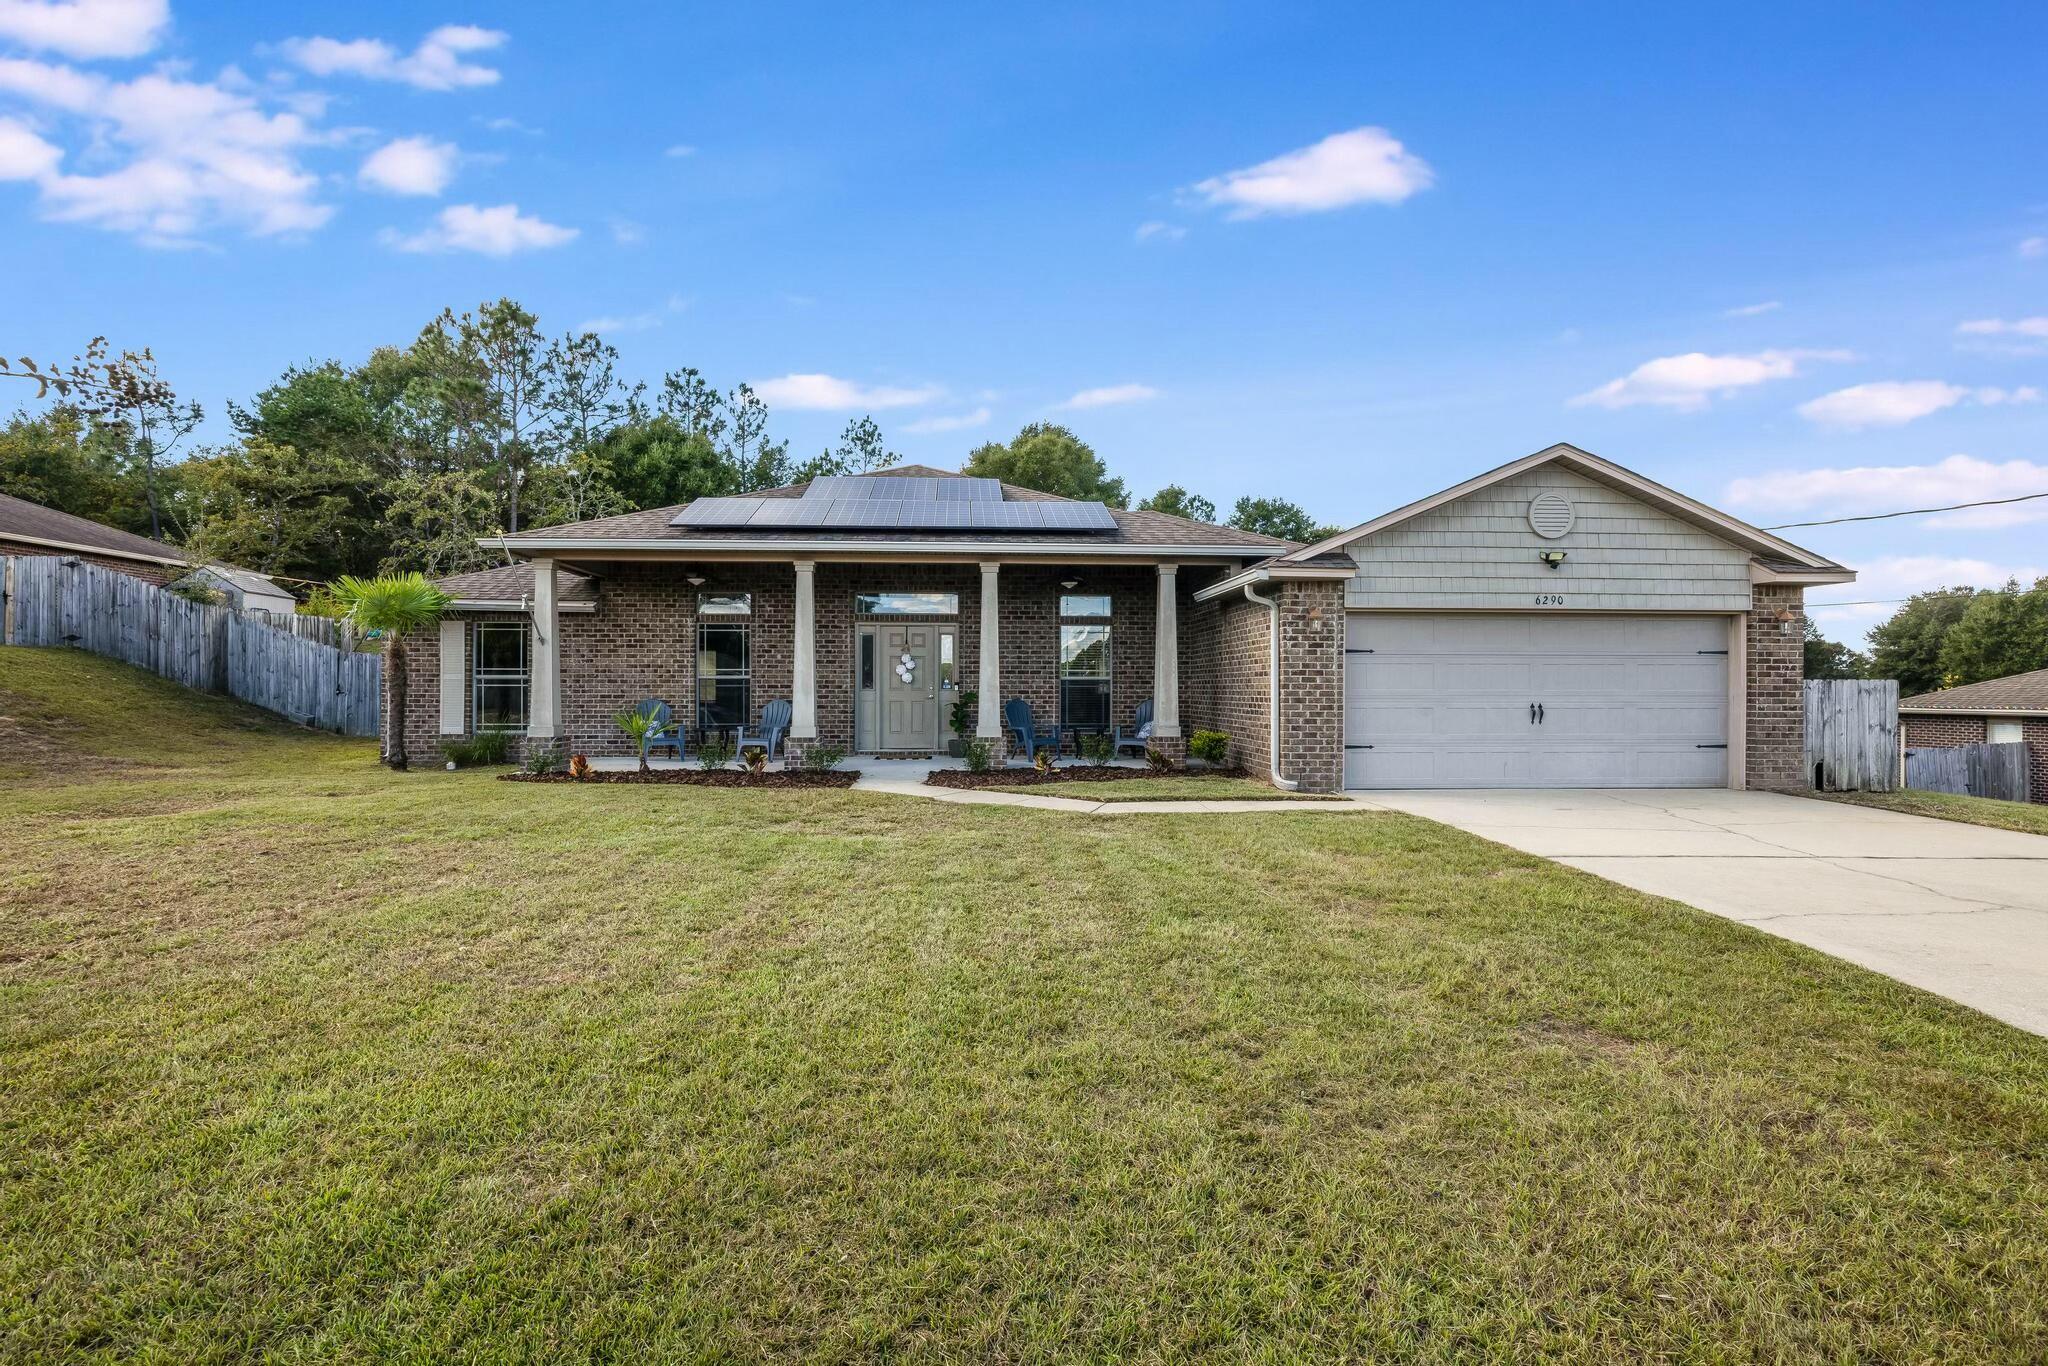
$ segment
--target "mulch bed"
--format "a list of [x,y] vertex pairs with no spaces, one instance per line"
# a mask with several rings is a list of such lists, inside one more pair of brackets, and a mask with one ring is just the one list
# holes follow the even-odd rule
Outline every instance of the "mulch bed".
[[841,769],[817,771],[805,770],[765,772],[757,775],[738,770],[659,769],[648,772],[606,770],[596,771],[579,780],[564,771],[541,774],[516,772],[499,775],[503,781],[543,783],[636,784],[662,784],[765,789],[814,788],[849,788],[861,777],[859,771]]
[[934,770],[925,779],[926,785],[966,789],[1023,787],[1066,783],[1153,779],[1182,779],[1192,782],[1246,777],[1244,769],[1207,769],[1196,772],[1180,770],[1161,771],[1123,766],[1072,765],[1056,767],[1043,773],[1033,768],[1008,768],[979,773],[963,770]]

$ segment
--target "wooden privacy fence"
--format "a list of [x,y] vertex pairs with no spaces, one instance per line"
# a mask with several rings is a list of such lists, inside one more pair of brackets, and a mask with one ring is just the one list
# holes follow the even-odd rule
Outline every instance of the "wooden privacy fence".
[[78,648],[143,668],[187,687],[234,696],[305,725],[350,735],[369,736],[380,730],[381,657],[352,651],[347,631],[329,619],[305,617],[285,619],[194,602],[126,574],[72,558],[27,555],[0,559],[0,645]]
[[1908,788],[2023,802],[2029,800],[2029,746],[2023,743],[1969,745],[1941,748],[1912,748],[1905,750],[1905,775]]
[[1823,791],[1889,791],[1896,788],[1899,685],[1896,680],[1807,680],[1804,692],[1806,770],[1814,788]]

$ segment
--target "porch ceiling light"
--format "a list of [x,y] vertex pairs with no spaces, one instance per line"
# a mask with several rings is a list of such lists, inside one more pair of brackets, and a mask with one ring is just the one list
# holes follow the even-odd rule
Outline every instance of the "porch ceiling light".
[[1078,586],[1080,580],[1073,578],[1061,580],[1061,587],[1070,592]]
[[693,569],[686,576],[686,581],[693,587],[700,587],[705,584],[707,580],[703,574]]

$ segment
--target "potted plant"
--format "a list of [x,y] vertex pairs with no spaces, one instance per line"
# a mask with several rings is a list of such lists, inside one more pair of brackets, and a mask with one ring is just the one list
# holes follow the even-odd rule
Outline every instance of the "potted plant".
[[948,741],[948,752],[951,757],[962,757],[966,756],[970,725],[974,720],[979,695],[974,689],[956,690],[954,700],[951,704],[949,717],[952,734]]

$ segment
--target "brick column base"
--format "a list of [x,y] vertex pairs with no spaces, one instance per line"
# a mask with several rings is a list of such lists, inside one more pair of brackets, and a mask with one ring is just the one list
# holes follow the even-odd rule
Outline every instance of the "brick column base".
[[1149,752],[1161,754],[1170,760],[1174,768],[1185,768],[1187,756],[1187,743],[1185,737],[1160,737],[1149,740],[1147,747]]
[[988,746],[992,767],[999,768],[1005,767],[1009,757],[1009,743],[1006,735],[998,738],[992,738],[982,741]]

